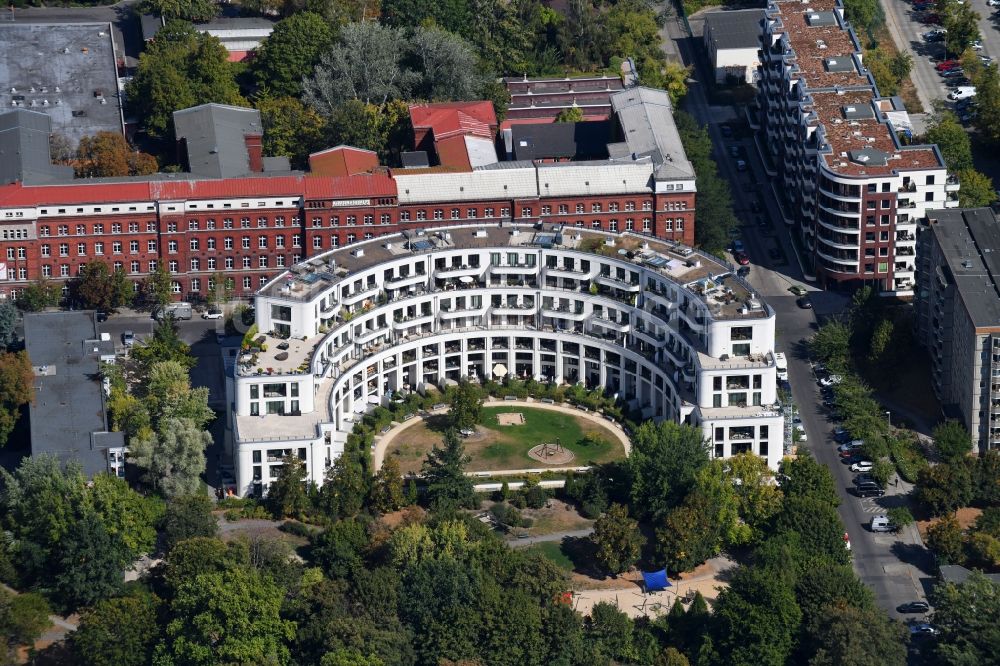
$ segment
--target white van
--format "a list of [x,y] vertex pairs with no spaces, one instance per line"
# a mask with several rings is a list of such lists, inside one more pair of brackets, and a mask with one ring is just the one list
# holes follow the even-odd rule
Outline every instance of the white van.
[[175,320],[191,320],[193,312],[192,304],[186,302],[175,302],[166,305],[166,306],[156,311],[155,316],[157,320],[160,320],[171,314]]
[[776,372],[777,379],[784,381],[788,381],[788,371],[787,360],[785,354],[781,352],[775,352],[775,361],[777,373]]
[[954,101],[970,98],[976,96],[976,86],[960,86],[948,94],[948,99]]
[[886,515],[875,515],[871,520],[871,528],[872,532],[890,532],[893,528],[891,523]]

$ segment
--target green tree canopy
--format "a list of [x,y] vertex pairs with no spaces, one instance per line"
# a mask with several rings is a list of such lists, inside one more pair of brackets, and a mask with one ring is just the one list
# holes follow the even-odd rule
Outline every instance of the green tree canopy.
[[146,591],[138,590],[124,596],[103,600],[82,612],[77,630],[71,634],[70,640],[73,652],[79,663],[89,666],[144,666],[152,662],[152,654],[161,632],[157,619],[159,599]]
[[9,300],[0,301],[0,350],[8,346],[15,340],[18,315],[17,309],[14,303]]
[[573,106],[562,110],[557,115],[555,119],[557,123],[562,122],[571,123],[582,122],[584,119],[584,115],[581,108],[577,106]]
[[394,457],[390,457],[385,460],[373,479],[370,496],[370,508],[377,513],[389,513],[402,507],[406,502],[403,489],[403,481],[398,460]]
[[935,662],[951,666],[962,666],[968,664],[985,664],[995,660],[1000,648],[1000,627],[995,620],[1000,614],[1000,587],[986,578],[982,573],[974,571],[965,582],[959,585],[951,583],[940,583],[933,589],[932,604],[934,608],[933,623],[942,632],[933,650]]
[[935,447],[939,454],[945,461],[949,461],[964,457],[971,451],[972,445],[971,437],[966,429],[958,420],[947,420],[934,428],[932,435]]
[[258,86],[267,89],[272,95],[295,97],[301,94],[301,83],[304,78],[311,75],[322,54],[329,49],[333,41],[333,31],[329,23],[317,14],[306,11],[295,14],[278,22],[272,32],[256,50],[251,68]]
[[593,532],[590,537],[596,549],[596,558],[601,567],[615,576],[625,572],[638,560],[643,541],[637,522],[629,517],[627,507],[620,504],[612,504],[608,511],[595,522]]
[[827,467],[817,462],[807,451],[802,451],[795,458],[783,460],[780,466],[779,484],[786,497],[808,497],[825,502],[834,507],[840,506],[840,499],[836,489],[836,484],[832,475]]
[[945,110],[941,110],[934,115],[922,140],[927,143],[937,144],[947,167],[952,173],[973,167],[970,136],[952,112]]
[[327,121],[313,109],[294,97],[265,95],[256,99],[255,106],[261,115],[261,120],[264,131],[263,150],[265,155],[288,156],[293,167],[305,169],[308,165],[308,155],[324,148],[324,136],[327,129]]
[[168,497],[197,493],[201,486],[201,475],[205,472],[206,462],[205,451],[212,441],[212,436],[189,418],[171,418],[163,419],[158,432],[134,439],[130,444],[129,457],[140,470],[146,483]]
[[50,624],[49,615],[51,611],[45,599],[38,594],[28,593],[16,595],[0,586],[0,664],[15,664],[20,662],[16,653],[18,646],[32,646]]
[[806,631],[815,651],[808,662],[810,666],[864,666],[874,663],[886,666],[904,666],[907,662],[907,633],[904,626],[888,618],[884,612],[874,607],[859,608],[843,604],[828,606],[812,617],[808,618]]
[[143,130],[156,138],[169,139],[173,136],[172,112],[200,104],[215,103],[246,106],[245,100],[240,96],[226,50],[217,38],[197,32],[191,25],[178,21],[168,21],[152,40],[146,44],[134,76],[126,87],[126,98],[129,111],[141,119]]
[[92,136],[82,137],[77,150],[77,162],[75,166],[76,177],[111,177],[138,176],[156,173],[158,166],[156,159],[151,155],[132,149],[123,135],[117,132],[102,131]]
[[219,5],[209,0],[142,0],[137,6],[138,12],[160,16],[166,19],[178,19],[184,21],[208,21],[216,17],[219,12]]
[[53,596],[63,609],[67,611],[82,606],[89,606],[120,593],[124,582],[124,568],[130,563],[128,551],[119,535],[110,534],[98,516],[92,512],[88,512],[72,524],[71,528],[59,543],[59,553],[55,561],[55,569],[52,573]]
[[175,497],[168,501],[162,527],[165,538],[165,547],[168,552],[180,541],[196,537],[214,537],[218,530],[218,522],[212,514],[213,503],[206,493],[197,493],[191,495]]
[[43,278],[29,284],[19,291],[16,303],[17,307],[26,312],[37,312],[49,307],[53,307],[59,304],[60,298],[60,288],[49,280]]
[[474,429],[481,418],[483,398],[482,391],[470,382],[464,381],[457,388],[452,398],[449,412],[451,420],[452,427],[458,430],[469,429]]
[[787,581],[768,572],[745,567],[738,570],[728,588],[721,591],[716,601],[713,619],[716,625],[717,646],[726,663],[733,664],[783,666],[791,654],[802,616],[793,591]]
[[632,506],[638,515],[653,519],[663,517],[671,507],[678,505],[694,484],[696,472],[709,462],[708,452],[700,429],[667,421],[657,424],[647,420],[638,427],[632,437],[633,450],[627,462],[633,477],[631,494]]
[[963,207],[978,207],[987,206],[997,199],[996,189],[990,177],[972,168],[966,168],[957,173],[961,185],[959,192],[959,205]]
[[0,447],[5,445],[14,429],[22,407],[34,401],[34,375],[31,364],[26,351],[18,352],[0,352]]
[[305,462],[293,453],[289,453],[284,456],[276,478],[269,485],[267,499],[273,514],[278,518],[290,517],[295,518],[303,517],[310,504],[307,483],[307,472]]
[[422,467],[422,473],[426,486],[426,496],[431,507],[435,509],[458,508],[472,508],[478,504],[478,500],[473,490],[472,480],[464,475],[464,469],[469,460],[464,451],[464,447],[455,429],[449,429],[444,435],[442,448],[435,446],[427,455]]

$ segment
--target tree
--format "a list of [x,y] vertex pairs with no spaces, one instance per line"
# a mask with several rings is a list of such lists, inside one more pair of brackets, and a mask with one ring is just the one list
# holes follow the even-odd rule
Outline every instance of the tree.
[[60,298],[60,288],[49,280],[43,278],[29,284],[18,292],[16,302],[17,307],[26,312],[37,312],[49,307],[58,306]]
[[870,607],[859,608],[843,604],[826,606],[818,615],[808,619],[807,633],[815,651],[809,662],[810,666],[864,666],[874,663],[886,666],[903,666],[907,663],[906,630],[902,625],[891,620],[879,609]]
[[912,64],[912,57],[904,50],[891,55],[881,48],[873,48],[865,52],[865,64],[873,76],[880,93],[884,95],[897,95],[903,82],[909,74]]
[[197,492],[201,486],[201,476],[206,468],[205,449],[213,442],[210,433],[199,428],[195,422],[187,418],[166,418],[161,424],[159,432],[149,434],[130,443],[129,455],[133,463],[140,468],[145,482],[169,498]]
[[156,173],[158,169],[157,161],[152,155],[131,149],[123,135],[117,132],[103,131],[91,136],[81,137],[77,152],[77,160],[75,166],[75,174],[77,178],[139,176]]
[[10,345],[16,338],[16,329],[18,314],[16,307],[10,300],[5,300],[0,303],[0,350]]
[[844,564],[849,561],[849,553],[845,548],[842,536],[844,531],[844,527],[835,508],[827,502],[809,497],[791,497],[786,499],[781,511],[774,518],[773,533],[778,535],[791,532],[798,532],[802,549],[806,552],[819,556],[827,557],[832,562]]
[[796,602],[794,593],[787,581],[770,572],[744,567],[737,571],[729,587],[721,591],[716,601],[713,619],[717,626],[718,647],[724,659],[721,663],[783,666],[791,653],[801,620],[801,612]]
[[51,611],[45,599],[38,594],[28,593],[15,595],[0,586],[0,659],[0,663],[7,664],[21,663],[16,657],[16,648],[21,645],[32,647],[44,630],[50,626],[49,615]]
[[153,305],[155,309],[154,314],[167,305],[172,301],[172,280],[169,272],[165,269],[161,263],[158,263],[156,268],[146,279],[143,286],[146,300]]
[[632,507],[639,515],[654,519],[663,517],[670,508],[677,505],[693,485],[696,472],[709,462],[707,449],[700,429],[667,421],[657,424],[647,420],[634,432],[632,453],[627,462],[633,476],[631,495]]
[[152,552],[156,544],[156,534],[155,525],[163,514],[163,504],[155,498],[144,497],[130,488],[127,480],[108,474],[98,474],[92,478],[89,490],[90,500],[97,515],[110,535],[121,540],[128,560],[132,561],[144,554]]
[[0,447],[6,445],[9,437],[13,431],[19,416],[21,407],[34,401],[34,373],[26,351],[14,352],[0,352]]
[[409,95],[414,98],[435,101],[465,100],[477,98],[484,81],[477,62],[477,57],[471,45],[459,36],[438,28],[417,27],[409,41],[407,61],[409,66],[408,83]]
[[74,656],[85,666],[143,666],[152,662],[153,649],[161,633],[157,620],[159,599],[148,592],[138,590],[124,596],[101,601],[81,613],[78,629],[71,634],[70,640]]
[[628,509],[620,504],[612,504],[608,511],[597,520],[590,538],[596,549],[596,558],[601,567],[616,577],[627,570],[638,560],[643,539],[638,529],[637,522],[628,517]]
[[391,457],[383,461],[383,465],[376,474],[372,482],[370,504],[373,511],[384,514],[392,512],[397,510],[406,504],[400,467],[397,458]]
[[526,52],[531,48],[531,36],[525,29],[519,13],[522,9],[521,5],[500,0],[469,0],[469,28],[459,33],[474,45],[482,61],[490,64],[497,72],[502,74],[525,71]]
[[356,459],[346,451],[338,457],[327,471],[324,479],[324,483],[321,489],[319,501],[320,506],[326,515],[332,518],[347,518],[358,514],[363,507],[367,490],[364,471]]
[[338,521],[314,539],[312,551],[313,559],[330,578],[340,579],[350,577],[364,566],[363,554],[368,545],[369,541],[365,523],[357,517]]
[[660,86],[666,90],[675,109],[687,92],[687,81],[691,74],[691,68],[683,66],[680,62],[668,61],[663,64]]
[[209,21],[217,16],[219,12],[219,6],[210,0],[141,0],[136,9],[141,13],[158,15],[168,20],[177,19],[184,21],[199,22]]
[[[166,419],[188,419],[199,428],[205,427],[216,415],[207,405],[208,397],[208,387],[191,388],[187,367],[179,360],[163,360],[154,363],[149,367],[142,396],[151,416],[153,425],[159,428]],[[173,355],[181,356],[186,345],[175,353],[162,352],[163,356]],[[155,331],[151,346],[164,342],[162,338],[157,338]],[[164,343],[161,347],[169,347],[175,344],[171,338],[171,342]]]
[[957,173],[961,186],[959,193],[959,205],[963,207],[978,207],[987,206],[995,200],[997,195],[991,178],[984,174],[971,168],[967,168]]
[[226,544],[216,537],[198,536],[178,541],[167,553],[165,570],[162,575],[171,597],[185,581],[189,581],[199,574],[224,571],[229,568],[237,565],[237,559]]
[[657,658],[654,662],[654,666],[690,666],[690,663],[686,656],[673,647],[667,647]]
[[483,398],[481,391],[475,386],[466,380],[459,385],[452,399],[450,409],[451,427],[457,430],[473,430],[481,419]]
[[917,479],[917,499],[933,516],[940,516],[951,512],[970,503],[974,495],[972,472],[975,461],[963,458],[954,461],[924,468],[919,473]]
[[844,9],[847,20],[859,29],[865,31],[871,39],[876,28],[880,26],[884,20],[884,15],[878,0],[845,0],[844,5]]
[[386,24],[402,28],[430,24],[458,34],[466,34],[472,20],[470,4],[468,0],[381,0],[381,17]]
[[431,506],[434,510],[452,508],[474,508],[478,503],[473,487],[472,480],[464,474],[464,467],[470,459],[465,455],[464,448],[458,435],[453,428],[444,433],[443,447],[435,446],[428,454],[422,466],[422,473],[426,486],[426,495]]
[[582,122],[584,119],[583,111],[577,105],[561,110],[557,115],[554,122],[560,123],[564,122],[569,123],[573,123]]
[[768,468],[766,459],[751,453],[744,453],[732,457],[722,466],[723,478],[733,490],[737,510],[740,521],[750,527],[754,532],[754,538],[758,537],[761,529],[781,507],[782,495],[774,484],[774,473]]
[[284,456],[276,478],[272,481],[268,489],[267,500],[275,517],[279,519],[287,517],[299,518],[303,516],[309,507],[309,498],[307,490],[307,479],[308,475],[304,461],[291,452]]
[[889,356],[891,352],[891,347],[894,326],[891,320],[887,319],[881,319],[876,326],[871,337],[867,361],[874,368],[883,370],[890,366],[892,360]]
[[307,11],[295,14],[276,23],[272,32],[256,50],[251,67],[258,86],[265,88],[273,95],[293,98],[301,94],[302,79],[311,75],[322,54],[330,47],[333,41],[333,31],[330,25],[319,15]]
[[293,168],[307,168],[309,154],[323,148],[326,121],[315,110],[293,97],[282,97],[262,96],[256,101],[255,106],[261,114],[261,120],[264,132],[263,147],[264,154],[289,156]]
[[124,581],[124,567],[130,563],[129,554],[120,537],[110,534],[94,512],[86,512],[59,543],[60,552],[53,575],[53,594],[63,609],[68,611],[81,606],[87,606],[116,595],[121,591]]
[[940,562],[946,564],[960,564],[964,562],[964,536],[962,528],[954,516],[948,515],[929,527],[927,531],[927,545],[933,551]]
[[996,63],[990,63],[981,70],[978,80],[974,81],[977,93],[976,98],[976,109],[977,113],[974,124],[981,137],[993,144],[1000,144],[1000,74]]
[[834,507],[839,506],[840,500],[833,477],[828,468],[817,462],[807,451],[799,453],[794,459],[783,460],[780,465],[779,485],[786,497],[808,497],[825,502]]
[[947,5],[947,9],[942,18],[942,25],[947,31],[945,38],[946,51],[948,55],[960,55],[976,40],[980,39],[979,23],[980,17],[970,5],[950,1]]
[[106,311],[114,309],[117,305],[117,294],[112,281],[111,271],[105,262],[97,260],[91,260],[81,267],[80,275],[74,286],[76,294],[85,308],[102,310]]
[[972,448],[972,441],[970,435],[959,421],[947,420],[934,428],[932,435],[936,449],[944,461],[952,461],[966,456]]
[[268,578],[241,568],[232,568],[225,571],[200,574],[181,584],[170,607],[173,619],[166,626],[166,641],[157,646],[154,662],[185,664],[246,663],[289,664],[290,655],[286,642],[294,637],[294,624],[281,618],[280,612],[284,591]]
[[662,527],[657,529],[656,534],[658,551],[670,570],[682,572],[691,570],[719,552],[723,544],[723,531],[726,526],[717,521],[722,508],[716,499],[696,490],[689,493],[682,504],[669,510],[662,520]]
[[[187,23],[170,20],[145,47],[134,76],[126,87],[127,110],[142,120],[142,129],[153,137],[166,140],[173,139],[172,115],[174,111],[206,103],[215,103],[245,106],[234,77],[234,70],[228,61],[228,53],[216,37],[200,33]],[[193,0],[204,3],[209,0]]]
[[1000,630],[995,619],[1000,616],[1000,587],[985,577],[981,572],[973,571],[963,584],[939,583],[932,592],[932,604],[934,608],[933,623],[942,632],[933,650],[935,662],[951,666],[993,663],[1000,648]]
[[932,120],[921,141],[930,144],[937,144],[947,167],[953,173],[973,167],[970,137],[953,113],[944,109],[932,116]]
[[390,99],[400,97],[405,85],[404,76],[401,64],[406,41],[401,31],[372,22],[359,23],[349,23],[342,28],[334,45],[321,57],[313,75],[303,81],[304,100],[326,116],[332,115],[335,110],[349,100],[358,100],[365,104],[381,105]]
[[165,548],[168,552],[180,541],[197,537],[214,537],[218,530],[218,522],[211,512],[213,507],[211,499],[205,493],[200,493],[172,498],[168,502],[162,525],[165,538]]
[[605,602],[599,602],[593,606],[590,614],[585,620],[586,639],[592,643],[594,652],[601,656],[601,661],[614,660],[618,662],[630,663],[634,662],[637,655],[633,641],[634,627],[630,618],[611,603]]
[[850,341],[851,331],[846,325],[838,321],[832,321],[823,325],[812,338],[809,343],[810,351],[821,361],[829,365],[834,364],[839,368],[846,360],[850,352]]

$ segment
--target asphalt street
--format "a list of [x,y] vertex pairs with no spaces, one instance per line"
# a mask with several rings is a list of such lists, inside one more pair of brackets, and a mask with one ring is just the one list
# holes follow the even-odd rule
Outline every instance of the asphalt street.
[[[836,425],[825,413],[814,373],[807,357],[805,343],[816,330],[815,310],[799,308],[789,288],[796,285],[804,286],[815,296],[818,287],[805,282],[775,197],[749,133],[735,132],[732,139],[723,138],[721,125],[739,117],[731,107],[710,106],[702,82],[703,68],[681,26],[671,21],[668,31],[685,63],[696,65],[683,105],[684,109],[708,126],[721,176],[730,180],[735,210],[744,224],[741,232],[751,263],[750,282],[776,311],[776,349],[787,354],[792,395],[799,409],[808,440],[804,447],[833,472],[842,502],[838,510],[850,537],[855,571],[864,583],[872,589],[879,606],[898,618],[895,607],[910,600],[925,599],[931,576],[930,555],[920,543],[915,530],[896,535],[873,534],[869,528],[871,517],[902,501],[900,496],[864,501],[848,493],[853,475],[838,459],[832,433]],[[751,207],[758,196],[767,225],[763,228],[755,223]],[[747,171],[737,170],[736,159],[747,161]],[[730,148],[737,145],[739,158],[730,156]],[[692,27],[698,33],[697,21],[692,20]]]

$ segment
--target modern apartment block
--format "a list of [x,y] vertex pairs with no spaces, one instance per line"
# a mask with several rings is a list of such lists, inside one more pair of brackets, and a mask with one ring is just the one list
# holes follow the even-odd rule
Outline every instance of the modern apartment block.
[[464,225],[395,234],[319,254],[272,279],[256,296],[256,321],[263,338],[258,349],[239,356],[227,387],[238,494],[264,494],[288,452],[301,456],[312,480],[320,484],[359,415],[401,393],[461,381],[510,376],[562,383],[581,383],[616,393],[645,418],[699,424],[715,458],[752,451],[775,469],[783,454],[783,417],[776,406],[775,313],[725,262],[682,245],[629,233],[617,234],[553,225],[504,225]]
[[882,97],[864,64],[859,39],[844,18],[842,0],[772,0],[766,9],[762,36],[758,117],[752,121],[758,131],[758,147],[781,200],[785,222],[795,227],[815,276],[828,287],[872,285],[885,295],[913,296],[916,225],[928,210],[957,207],[959,182],[948,174],[937,146],[903,144],[900,135],[910,124],[899,97]]
[[324,175],[289,171],[287,160],[262,156],[260,121],[256,111],[210,104],[176,113],[180,152],[191,172],[131,178],[68,180],[65,167],[50,168],[46,116],[22,110],[0,116],[0,152],[11,162],[0,170],[8,184],[0,184],[0,297],[11,297],[32,281],[44,277],[65,283],[94,258],[126,273],[136,284],[161,264],[174,276],[173,290],[179,299],[198,301],[225,278],[236,296],[249,297],[276,274],[314,254],[400,231],[456,224],[546,223],[613,232],[633,231],[692,245],[694,239],[695,175],[674,124],[670,102],[664,91],[635,87],[612,93],[611,132],[603,159],[553,163],[540,160],[499,162],[491,141],[482,139],[482,123],[466,123],[453,104],[441,106],[443,113],[428,113],[428,104],[417,107],[434,140],[427,142],[439,164],[425,168],[387,169],[371,162],[375,155],[340,146],[313,157],[332,171]]
[[969,431],[981,452],[1000,447],[1000,221],[990,208],[928,211],[926,224],[918,235],[918,289],[915,305],[919,338],[931,355],[933,388],[947,415],[961,420]]

